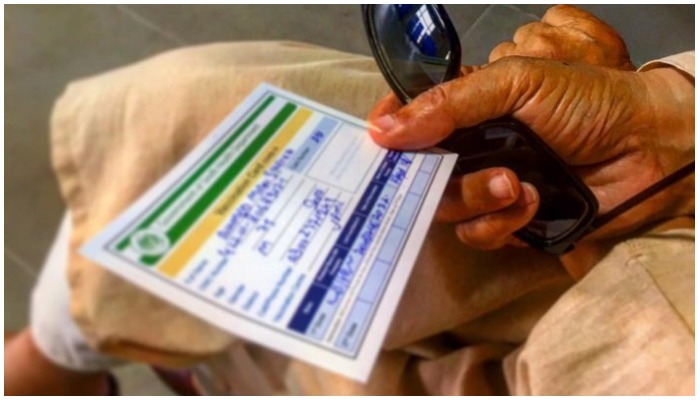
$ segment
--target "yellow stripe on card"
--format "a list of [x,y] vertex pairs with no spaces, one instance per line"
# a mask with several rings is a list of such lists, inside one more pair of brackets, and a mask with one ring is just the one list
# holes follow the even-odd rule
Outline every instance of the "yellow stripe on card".
[[194,227],[160,265],[157,269],[163,274],[172,278],[176,277],[200,248],[215,232],[221,225],[230,212],[239,204],[241,200],[257,182],[262,174],[271,166],[273,162],[308,120],[313,113],[307,108],[300,108],[297,112],[264,149],[257,158],[248,165],[245,172],[217,201],[212,209]]

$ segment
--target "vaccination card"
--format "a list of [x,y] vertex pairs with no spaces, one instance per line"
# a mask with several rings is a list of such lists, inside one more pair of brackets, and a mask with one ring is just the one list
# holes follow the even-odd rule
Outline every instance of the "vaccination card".
[[204,320],[238,336],[309,363],[363,382],[368,378],[457,156],[440,151],[402,152],[383,149],[372,142],[366,122],[264,83],[258,88],[178,164],[103,231],[81,249],[83,255],[129,281]]

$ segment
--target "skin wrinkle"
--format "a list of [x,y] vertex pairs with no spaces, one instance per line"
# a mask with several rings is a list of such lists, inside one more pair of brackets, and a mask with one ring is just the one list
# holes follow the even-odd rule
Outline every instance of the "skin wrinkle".
[[488,250],[501,247],[509,241],[510,233],[503,230],[503,225],[511,226],[515,226],[519,229],[526,225],[535,213],[537,203],[525,205],[522,196],[516,203],[506,208],[500,213],[488,213],[473,219],[467,224],[461,224],[457,226],[457,234],[463,242]]
[[[553,107],[553,115],[561,115],[564,111],[570,107],[572,103],[572,99],[561,95],[557,96],[555,94],[555,98],[558,97],[554,106]],[[561,91],[563,86],[557,85],[556,87],[557,91]]]
[[626,180],[624,176],[618,176],[625,171],[634,170],[636,165],[649,165],[644,159],[645,155],[641,152],[632,152],[621,154],[604,163],[593,166],[589,166],[586,171],[579,170],[584,180],[591,188],[599,201],[601,213],[605,213],[625,200],[615,199],[620,191],[630,193],[629,197],[639,192],[648,186],[648,181],[655,181],[654,176],[639,175],[633,180]]
[[[581,157],[578,153],[584,149],[583,142],[583,138],[587,136],[588,133],[573,135],[569,138],[558,135],[557,139],[561,139],[558,141],[566,141],[570,143],[557,143],[557,147],[568,150],[562,154],[562,155],[572,163],[577,163],[577,160]],[[552,113],[559,118],[549,118],[550,123],[556,123],[556,126],[550,128],[554,131],[555,129],[560,132],[567,132],[576,129],[571,126],[573,120],[570,118],[562,119],[561,117],[567,114],[563,112],[557,114],[556,110]],[[567,98],[562,94],[566,89],[567,82],[565,82],[565,78],[561,77],[556,81],[556,94],[562,99]],[[581,94],[577,94],[572,97],[577,98],[582,97]]]
[[[599,202],[600,207],[599,212],[602,214],[606,213],[626,199],[619,199],[619,192],[623,191],[627,193],[638,193],[647,185],[642,185],[631,183],[646,181],[641,179],[627,182],[621,184],[618,179],[612,179],[608,178],[603,182],[598,183],[593,189],[595,195]],[[625,162],[613,163],[616,164],[621,164]]]
[[446,107],[448,112],[450,130],[453,131],[457,129],[457,124],[453,116],[458,114],[454,108],[453,102],[446,100],[449,98],[449,94],[444,86],[439,85],[430,90],[436,93],[432,96],[438,98],[438,100],[436,103],[437,108]]
[[[517,178],[513,172],[505,168],[492,168],[479,173],[467,174],[461,177],[451,179],[446,190],[446,195],[441,200],[440,206],[434,219],[441,222],[457,222],[467,220],[476,217],[481,214],[506,207],[515,202],[520,194],[520,185],[514,184],[512,198],[495,199],[489,190],[488,183],[493,177],[501,175],[505,177],[511,182],[517,182]],[[466,214],[460,204],[471,204],[471,207]]]
[[[454,120],[457,127],[458,126],[466,126],[467,124],[471,125],[476,118],[471,109],[467,109],[465,114],[459,107],[463,102],[468,103],[461,94],[462,90],[453,90],[454,86],[450,86],[450,92],[448,95],[458,100],[450,102],[452,106],[451,112],[457,115],[464,115],[464,118]],[[477,86],[481,91],[474,96],[480,98],[498,90],[498,82],[488,81],[485,83]],[[509,101],[497,105],[498,110],[492,113],[495,114],[501,114],[501,112],[505,113],[505,109],[507,109]],[[471,75],[464,80],[463,85],[459,85],[458,87],[462,86],[467,87],[470,83],[478,75]],[[495,68],[494,66],[490,66],[481,70],[485,70],[488,68]],[[480,109],[478,115],[484,114]]]
[[[559,118],[560,115],[566,115],[554,112],[546,115],[536,112],[540,107],[538,106],[545,101],[541,100],[563,95],[559,90],[566,90],[567,83],[565,79],[559,78],[554,83],[548,82],[549,86],[555,89],[550,89],[547,87],[542,88],[537,92],[537,96],[530,98],[515,114],[522,114],[522,119],[531,125],[544,127],[540,131],[567,132],[574,129],[568,125],[573,122],[571,118],[563,119]],[[573,164],[577,163],[576,149],[582,148],[579,144],[571,145],[571,137],[559,138],[557,134],[551,137],[545,139],[555,150],[559,155],[570,160]],[[575,136],[578,141],[584,140],[588,133]],[[582,97],[578,95],[570,97],[574,99],[578,99]]]
[[[618,140],[622,149],[626,149],[626,151],[622,151],[621,154],[637,151],[643,147],[640,138],[641,136],[635,132],[634,134],[622,135]],[[634,121],[638,116],[640,112],[632,112],[626,108],[619,108],[617,113],[610,117],[611,124],[614,120],[616,125],[635,125]],[[630,93],[625,95],[631,98],[636,98],[633,93],[635,88],[629,88]],[[609,125],[607,125],[602,128],[608,130],[612,130],[616,127]],[[641,107],[647,102],[643,101],[644,102],[637,102]],[[617,103],[625,103],[625,99],[623,98]],[[615,93],[616,89],[610,88],[611,93]],[[638,81],[637,86],[643,87]],[[635,124],[639,127],[639,123]]]
[[[634,164],[641,162],[645,165],[652,166],[656,165],[652,157],[636,154],[642,148],[640,136],[634,134],[628,135],[621,135],[617,138],[611,135],[601,136],[598,132],[607,132],[615,129],[619,126],[630,125],[635,122],[637,126],[645,126],[634,121],[640,113],[630,113],[628,109],[617,106],[603,109],[603,102],[597,101],[586,116],[599,114],[599,123],[588,128],[591,132],[574,136],[582,141],[591,139],[591,135],[600,135],[599,142],[610,142],[601,146],[617,152],[609,164],[614,165],[633,164],[622,169],[624,170],[634,170]],[[657,168],[650,168],[638,179],[626,182],[618,176],[612,176],[596,180],[595,185],[587,179],[587,183],[593,186],[594,191],[601,204],[601,211],[606,211],[620,203],[619,194],[621,190],[627,193],[635,194],[656,180],[653,172]],[[610,104],[616,105],[629,103],[628,98],[635,98],[634,93],[638,87],[643,87],[637,78],[636,82],[620,85],[617,74],[609,70],[608,74],[613,75],[601,88],[594,87],[592,91],[587,93],[586,99],[581,95],[571,96],[577,101],[577,105],[589,99],[611,99]],[[565,121],[574,126],[582,126],[582,119],[570,119]],[[550,124],[544,129],[552,129],[552,124],[560,121],[555,118],[545,120]],[[553,95],[546,92],[547,88],[541,88],[542,97]],[[578,144],[570,144],[568,148],[577,149],[584,147]],[[538,98],[532,98],[529,103],[538,104]],[[579,156],[573,152],[568,156]],[[635,161],[640,158],[646,158],[647,160]],[[616,90],[617,86],[621,89],[621,93]],[[564,126],[564,130],[572,128]],[[540,120],[535,119],[535,125]]]
[[[573,144],[569,143],[567,147],[571,149],[583,149],[585,141],[592,140],[591,136],[599,136],[598,141],[610,142],[602,146],[611,149],[616,149],[617,157],[623,157],[635,152],[639,147],[633,144],[640,139],[632,135],[623,136],[616,138],[609,135],[603,136],[599,133],[610,131],[614,125],[625,125],[635,118],[633,114],[620,107],[609,107],[604,109],[602,101],[594,101],[590,99],[611,99],[610,104],[626,104],[625,97],[630,96],[625,89],[622,95],[615,90],[613,82],[607,82],[602,88],[596,87],[584,95],[575,95],[571,97],[578,107],[583,101],[595,104],[590,112],[581,117],[576,114],[576,118],[563,120],[534,115],[535,126],[542,120],[546,121],[545,130],[552,129],[554,124],[562,123],[566,124],[558,131],[566,131],[572,129],[572,126],[581,126],[584,118],[594,115],[605,115],[599,119],[592,119],[598,123],[589,127],[586,132],[574,136],[578,143]],[[594,192],[601,197],[601,209],[605,210],[615,205],[610,199],[615,197],[614,193],[621,188],[609,187],[605,185],[600,188],[595,188]],[[530,99],[522,108],[525,109],[539,103],[540,97],[556,96],[556,93],[547,92],[548,88],[541,88],[537,96]],[[586,157],[587,155],[582,156],[574,151],[569,154],[563,154],[575,161],[579,157]],[[612,77],[611,81],[617,83],[616,77]],[[617,159],[611,164],[620,164]],[[615,182],[611,179],[607,179],[604,182]],[[634,182],[642,182],[647,179],[641,179]],[[527,115],[522,120],[530,120]],[[553,144],[557,145],[556,139]]]
[[[520,58],[514,68],[520,71],[530,69],[529,73],[525,77],[523,73],[519,73],[520,77],[519,81],[520,87],[520,96],[518,100],[520,100],[521,104],[516,100],[511,102],[513,105],[512,109],[517,110],[521,108],[530,100],[534,98],[537,93],[537,88],[541,86],[546,80],[544,70],[538,68],[533,70],[527,63],[527,59],[523,58]],[[523,88],[522,84],[527,81],[527,85]]]
[[[575,36],[575,40],[579,42],[585,42],[591,45],[596,45],[599,41],[596,37],[592,36],[588,33],[576,27],[572,23],[568,23],[560,27],[569,34]],[[596,46],[589,46],[599,55],[603,50]]]
[[571,24],[567,24],[561,27],[571,35],[575,37],[573,39],[579,42],[584,42],[589,45],[585,47],[594,51],[590,51],[585,54],[587,64],[595,65],[599,59],[604,59],[608,58],[596,44],[599,42],[598,39],[590,35],[586,32],[573,26]]
[[537,48],[545,49],[540,51],[540,56],[544,58],[553,58],[556,54],[556,50],[552,40],[544,35],[539,35],[535,37],[533,46]]
[[505,243],[509,234],[503,234],[503,232],[498,230],[498,225],[494,223],[494,219],[501,214],[485,214],[466,223],[459,224],[456,228],[456,232],[459,239],[464,243],[486,250],[491,250],[502,247]]
[[[647,86],[643,94],[646,99],[646,104],[648,104],[649,111],[654,117],[652,120],[650,132],[656,131],[660,131],[665,128],[668,128],[666,123],[661,122],[659,115],[663,115],[665,114],[656,103],[652,101],[652,97]],[[679,145],[674,143],[681,140],[673,141],[666,135],[654,138],[653,136],[645,135],[641,137],[647,138],[650,145],[660,149],[671,149],[673,155],[676,153],[678,148],[687,148],[688,146]],[[666,175],[672,172],[677,167],[669,167],[659,158],[658,163],[663,175]],[[685,102],[677,97],[675,91],[670,91],[676,101],[676,104],[684,104]],[[660,106],[667,106],[667,104],[663,104]]]
[[[617,153],[609,165],[621,164],[621,160],[634,154],[640,148],[639,135],[634,134],[622,135],[617,139],[608,135],[599,139],[600,142],[609,142],[605,144],[600,144],[601,148],[617,149]],[[591,127],[592,132],[606,132],[612,129],[613,123],[624,126],[632,122],[635,116],[631,113],[619,107],[613,107],[606,110],[605,116],[598,125]],[[620,184],[608,185],[604,182],[614,182],[618,179],[607,178],[595,184],[604,186],[598,188],[587,178],[588,183],[594,185],[594,192],[601,202],[601,211],[606,211],[619,203],[611,200],[620,189]],[[612,98],[612,104],[624,104],[626,99],[621,97],[630,96],[625,89],[621,95],[613,89],[613,83],[603,85],[602,94],[591,92],[587,94],[593,98]],[[635,185],[624,188],[624,191],[635,192],[641,191],[646,185],[640,183],[653,180],[653,175],[644,177],[633,181]],[[602,110],[602,102],[597,102],[592,114],[600,114]],[[580,126],[580,120],[568,120],[569,123]],[[573,96],[579,103],[585,100],[583,96]],[[591,137],[590,133],[575,136],[578,138]],[[582,146],[567,144],[572,148],[579,148]],[[647,161],[645,165],[650,165]],[[637,188],[633,186],[641,186]]]
[[[432,134],[446,135],[448,126],[470,126],[487,119],[509,114],[527,125],[544,139],[577,173],[591,189],[599,202],[601,212],[605,212],[627,200],[655,182],[661,166],[680,167],[675,147],[684,148],[694,145],[680,138],[670,141],[662,135],[659,141],[659,133],[680,127],[675,119],[684,118],[672,107],[680,101],[669,93],[668,87],[680,87],[652,76],[653,71],[638,73],[628,71],[631,65],[624,43],[614,30],[597,29],[603,23],[594,19],[582,21],[565,29],[533,24],[519,31],[523,41],[517,46],[512,42],[504,42],[495,49],[490,57],[493,62],[477,72],[445,84],[447,89],[440,97],[445,104],[437,107],[425,100],[421,105],[432,110],[424,114],[418,107],[406,114],[405,124],[389,133],[391,145],[397,148],[427,146],[429,141],[439,139],[427,134],[428,140],[422,140],[417,134],[433,127]],[[464,222],[458,232],[461,240],[481,248],[494,246],[505,235],[518,229],[521,225],[514,220],[501,224],[498,216],[507,215],[509,207],[502,208]],[[689,207],[677,208],[675,197],[665,192],[640,205],[597,232],[593,237],[621,233],[663,215],[673,215]],[[473,205],[458,191],[445,196],[457,195],[450,207],[463,207],[474,212]],[[654,91],[653,101],[659,103],[659,110],[650,111],[646,91]],[[553,54],[562,61],[535,59],[538,54]],[[464,190],[476,190],[481,183],[476,180],[465,183]],[[657,112],[667,112],[669,120],[652,120]],[[563,8],[558,20],[566,24],[565,12]],[[695,188],[689,178],[684,187]],[[680,195],[685,198],[692,195],[692,190]],[[586,65],[581,62],[592,62],[596,65]],[[512,183],[520,186],[516,178]]]
[[[599,118],[593,118],[594,125],[591,129],[595,136],[590,140],[599,141],[607,141],[604,139],[613,139],[615,143],[609,143],[604,147],[615,149],[613,155],[619,154],[621,150],[617,144],[618,138],[611,138],[611,135],[604,135],[604,133],[610,132],[611,127],[618,121],[615,118],[616,105],[620,104],[621,102],[616,101],[617,94],[609,79],[605,79],[600,89],[601,93],[596,93],[599,99],[603,99],[603,101],[596,100],[592,95],[589,101],[594,104],[595,110],[591,112]],[[606,100],[609,99],[609,105]]]
[[521,44],[526,40],[530,38],[538,31],[541,26],[543,28],[547,26],[541,22],[537,21],[536,22],[532,22],[522,26],[517,29],[513,37],[513,43],[517,44]]
[[[628,182],[632,182],[637,184],[626,188],[626,192],[635,193],[640,192],[651,184],[661,179],[665,174],[659,158],[654,152],[646,155],[639,149],[648,148],[659,148],[656,143],[648,143],[653,141],[653,137],[650,137],[644,133],[657,129],[659,126],[644,130],[645,126],[640,126],[636,133],[626,137],[626,146],[631,149],[622,162],[627,162],[631,164],[644,165],[648,167],[638,172],[644,172],[646,176],[640,176],[636,179]],[[641,94],[644,100],[640,102],[645,108],[649,105],[653,103],[649,92],[645,85],[636,85],[642,89],[637,91],[638,96]],[[615,116],[624,124],[630,123],[636,116],[631,113],[627,113],[626,118],[621,115]],[[668,193],[659,193],[657,196],[656,202],[666,197],[665,202],[669,198]],[[639,225],[639,223],[634,224],[629,217],[622,216],[619,218],[628,220],[627,224]],[[641,76],[637,72],[634,77],[638,83],[641,81]],[[600,197],[606,199],[607,192]],[[612,208],[617,204],[613,204],[605,208]],[[664,212],[663,217],[669,214]],[[661,214],[654,219],[662,217]],[[630,90],[634,91],[634,87]],[[672,208],[676,208],[675,204]]]
[[610,129],[616,121],[613,117],[615,108],[625,99],[617,99],[618,94],[610,81],[610,74],[602,74],[605,78],[600,80],[603,83],[595,88],[599,91],[590,93],[589,102],[594,105],[589,112],[594,124],[590,129],[590,134],[595,136],[589,140],[596,142],[606,141],[605,139],[613,140],[613,143],[607,143],[603,148],[611,148],[616,149],[613,153],[620,153],[619,146],[617,142],[619,139],[610,134]]
[[[619,137],[605,133],[613,131],[613,125],[619,122],[616,117],[616,105],[621,104],[626,104],[625,99],[619,99],[619,94],[608,79],[604,79],[602,87],[594,87],[592,91],[587,93],[586,98],[582,95],[577,96],[578,100],[577,105],[585,104],[584,101],[592,106],[586,115],[586,119],[592,120],[594,124],[588,127],[585,132],[576,136],[584,146],[586,141],[597,142],[601,148],[607,149],[612,154],[607,154],[614,157],[625,152],[625,147],[621,143]],[[589,158],[588,163],[596,163],[595,158]],[[586,121],[581,121],[578,125],[583,125]]]
[[[634,91],[633,87],[640,84],[637,82],[629,82],[629,80],[620,79],[619,74],[610,73],[611,79],[607,80],[608,85],[605,85],[605,90],[612,100],[613,105],[608,113],[609,119],[606,119],[606,124],[601,128],[607,131],[614,129],[614,125],[626,125],[633,117],[629,106],[625,107],[621,107],[622,104],[625,104],[627,99],[635,99],[635,96],[630,92]],[[624,135],[618,140],[623,140],[635,135]],[[636,105],[641,105],[638,101],[630,100]],[[624,118],[623,115],[628,115],[630,118]],[[611,123],[608,126],[607,122]]]
[[[584,96],[583,96],[579,94],[575,96],[572,96],[568,103],[569,109],[577,109],[581,107],[582,103],[584,100]],[[572,165],[578,165],[583,164],[579,161],[579,157],[576,157],[572,156],[570,161]],[[566,126],[562,129],[571,129],[571,127],[567,126]],[[570,119],[566,122],[571,123]]]

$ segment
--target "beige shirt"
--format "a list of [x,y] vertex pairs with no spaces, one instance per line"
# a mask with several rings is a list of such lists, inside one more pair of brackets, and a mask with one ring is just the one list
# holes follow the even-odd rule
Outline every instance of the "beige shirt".
[[[694,229],[682,228],[647,234],[618,244],[584,279],[575,283],[555,258],[531,250],[510,249],[489,253],[470,250],[457,241],[450,226],[433,224],[368,384],[362,385],[241,341],[149,295],[79,256],[75,250],[114,218],[193,147],[260,82],[266,81],[363,118],[375,102],[388,90],[372,59],[296,43],[251,42],[232,44],[222,43],[176,50],[127,67],[73,83],[55,105],[51,123],[54,167],[73,219],[69,273],[73,316],[95,349],[134,360],[175,366],[205,360],[210,376],[207,387],[242,394],[300,393],[309,394],[616,394],[691,393],[694,389]],[[672,65],[694,76],[694,55],[682,55],[644,66]]]

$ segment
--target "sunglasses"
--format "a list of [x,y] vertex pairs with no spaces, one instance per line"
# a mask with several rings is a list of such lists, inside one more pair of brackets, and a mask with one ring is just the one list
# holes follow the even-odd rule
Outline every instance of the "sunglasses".
[[[558,255],[568,252],[579,239],[694,171],[694,161],[626,201],[604,215],[598,215],[598,202],[589,188],[544,141],[524,124],[509,116],[484,122],[478,126],[458,129],[437,146],[459,155],[453,174],[460,175],[492,167],[506,167],[515,172],[520,180],[533,184],[540,194],[540,205],[534,218],[523,228],[516,232],[516,236],[533,247]],[[439,5],[384,5],[362,5],[364,23],[373,54],[385,79],[397,97],[405,104],[430,88],[459,77],[461,62],[461,47],[458,36],[443,6]]]

